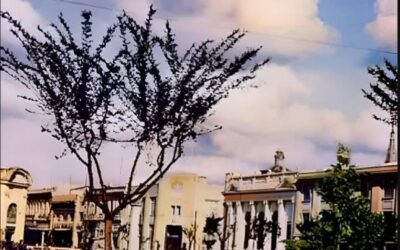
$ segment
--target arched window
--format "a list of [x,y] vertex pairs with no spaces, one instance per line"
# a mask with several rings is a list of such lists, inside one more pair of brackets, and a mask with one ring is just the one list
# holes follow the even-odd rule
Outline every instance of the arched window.
[[7,212],[7,223],[15,224],[16,222],[17,209],[17,205],[14,203],[13,203],[9,205]]

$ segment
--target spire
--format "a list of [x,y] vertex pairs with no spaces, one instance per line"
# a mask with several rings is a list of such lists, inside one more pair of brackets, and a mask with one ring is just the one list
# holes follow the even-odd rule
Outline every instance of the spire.
[[390,138],[389,145],[388,147],[386,156],[385,163],[389,163],[396,162],[397,160],[396,148],[395,139],[394,125],[392,123],[392,129],[390,134]]

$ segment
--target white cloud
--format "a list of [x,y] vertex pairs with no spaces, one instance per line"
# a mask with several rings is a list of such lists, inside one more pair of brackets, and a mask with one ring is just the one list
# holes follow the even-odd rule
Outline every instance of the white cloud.
[[[37,29],[37,25],[41,25],[45,23],[43,19],[38,12],[34,9],[29,1],[23,0],[2,0],[1,5],[2,3],[2,11],[8,11],[12,17],[21,22],[22,26],[29,32],[33,34],[38,34]],[[11,44],[17,39],[9,32],[10,27],[9,23],[2,19],[1,20],[1,37],[2,43]]]
[[118,3],[119,8],[137,12],[138,6],[145,7],[149,6],[149,3],[154,3],[155,7],[172,19],[173,26],[178,26],[180,31],[186,31],[190,35],[191,39],[196,39],[200,33],[201,40],[208,38],[215,38],[214,34],[228,33],[235,28],[242,28],[251,31],[252,35],[246,45],[256,46],[263,45],[268,52],[281,54],[287,56],[298,56],[310,53],[324,51],[330,51],[329,48],[311,43],[288,39],[286,38],[295,38],[314,41],[327,42],[337,41],[339,38],[339,33],[332,27],[323,22],[319,17],[317,0],[303,0],[299,1],[283,0],[279,1],[269,0],[255,0],[251,1],[233,0],[203,0],[193,1],[193,3],[199,6],[197,11],[188,15],[184,13],[187,8],[187,4],[182,4],[181,15],[176,15],[176,10],[179,6],[169,9],[163,8],[162,3],[156,0],[137,0],[131,1],[123,0],[119,0]]
[[[216,114],[212,121],[223,126],[223,130],[212,134],[212,140],[218,150],[214,153],[229,157],[235,157],[241,161],[256,165],[271,164],[275,150],[279,148],[283,149],[286,154],[288,167],[294,169],[309,169],[324,168],[335,161],[335,148],[337,143],[341,142],[353,147],[359,157],[366,150],[372,152],[368,159],[370,164],[379,164],[383,162],[388,140],[388,127],[372,119],[371,114],[378,112],[372,107],[365,108],[354,117],[349,117],[342,110],[313,106],[306,99],[313,98],[307,85],[299,78],[295,72],[288,67],[270,65],[258,76],[267,83],[255,89],[249,89],[235,93],[217,107]],[[339,98],[333,92],[330,98]]]
[[382,46],[387,47],[391,49],[397,49],[397,0],[377,0],[375,4],[376,19],[372,22],[367,24],[366,27],[367,32]]

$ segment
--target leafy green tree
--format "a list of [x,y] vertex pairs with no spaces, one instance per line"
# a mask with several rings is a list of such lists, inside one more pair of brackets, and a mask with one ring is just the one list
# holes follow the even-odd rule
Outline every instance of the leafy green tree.
[[384,61],[385,69],[377,65],[368,68],[368,73],[373,76],[376,81],[370,84],[370,90],[362,89],[364,96],[378,107],[384,111],[388,113],[389,117],[380,117],[376,115],[373,115],[374,118],[389,124],[397,124],[398,118],[398,94],[400,91],[400,85],[398,77],[398,67],[394,65],[385,59]]
[[[140,200],[147,192],[183,155],[185,142],[195,140],[200,136],[220,128],[220,126],[206,126],[205,123],[212,114],[217,103],[228,96],[231,90],[243,87],[269,59],[256,63],[251,63],[261,48],[249,49],[232,58],[226,55],[246,33],[235,29],[229,36],[217,43],[210,40],[194,44],[182,54],[178,49],[175,37],[167,21],[164,34],[155,34],[152,29],[152,21],[155,11],[152,7],[144,24],[139,24],[125,13],[118,16],[116,23],[110,26],[102,39],[93,39],[91,12],[82,11],[82,23],[81,39],[76,39],[64,17],[60,13],[59,20],[60,24],[51,24],[53,31],[46,31],[39,27],[40,39],[31,34],[7,12],[0,12],[1,18],[10,23],[12,32],[26,53],[25,58],[5,47],[0,47],[0,70],[5,72],[28,89],[32,95],[22,97],[36,105],[35,112],[46,115],[50,118],[48,123],[42,126],[42,131],[47,133],[66,146],[62,156],[69,153],[75,156],[86,169],[89,180],[88,199],[96,204],[103,212],[105,219],[105,250],[111,250],[112,219],[129,204]],[[114,208],[108,205],[107,194],[108,187],[100,154],[106,155],[105,144],[114,143],[132,149],[132,162],[128,165],[126,191]],[[134,174],[144,169],[150,169],[150,173],[142,182],[134,183]],[[114,42],[112,51],[108,48]],[[117,35],[121,39],[114,39]]]
[[288,249],[330,249],[334,250],[355,249],[363,249],[367,250],[377,249],[381,249],[383,244],[384,226],[384,221],[382,213],[374,213],[370,211],[370,204],[369,200],[360,194],[361,188],[361,183],[360,176],[356,173],[354,165],[350,165],[350,150],[339,143],[337,157],[338,163],[332,166],[332,172],[329,176],[324,178],[318,189],[318,193],[330,208],[321,211],[317,217],[298,225],[301,234],[299,242],[287,241]]

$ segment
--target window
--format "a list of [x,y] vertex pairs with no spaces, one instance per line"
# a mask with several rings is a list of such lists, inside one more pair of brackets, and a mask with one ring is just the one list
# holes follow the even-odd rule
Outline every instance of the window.
[[149,230],[150,242],[151,246],[150,248],[152,249],[154,241],[154,225],[150,225]]
[[151,208],[150,215],[153,216],[155,215],[156,201],[156,199],[155,198],[151,198]]
[[7,223],[11,223],[14,224],[16,223],[17,209],[17,205],[15,203],[11,203],[13,204],[9,205],[7,212]]
[[291,239],[292,227],[291,221],[288,221],[287,224],[286,239]]
[[181,206],[177,205],[173,205],[171,206],[172,208],[172,214],[175,215],[180,216],[181,214]]
[[303,222],[308,222],[310,219],[310,214],[308,213],[303,213]]
[[284,205],[286,216],[287,214],[287,222],[286,229],[287,227],[286,235],[286,239],[291,239],[292,233],[292,225],[293,207],[293,203],[289,201],[286,201]]
[[389,187],[385,187],[384,190],[384,199],[393,199],[394,197],[394,188]]
[[303,195],[303,202],[305,203],[309,203],[311,200],[311,191],[312,191],[311,187],[307,186],[303,186],[303,191],[302,189],[303,193],[302,191]]

